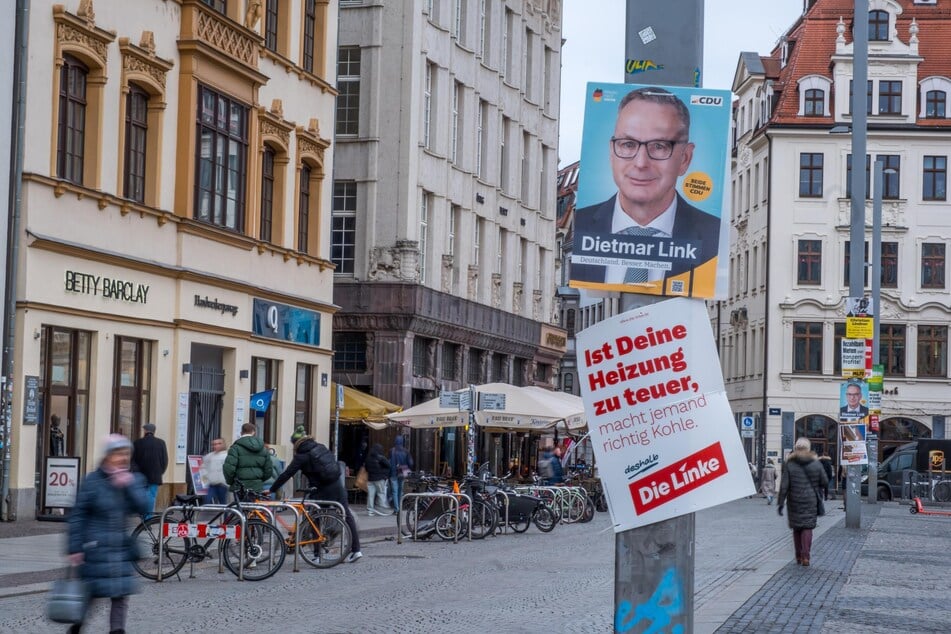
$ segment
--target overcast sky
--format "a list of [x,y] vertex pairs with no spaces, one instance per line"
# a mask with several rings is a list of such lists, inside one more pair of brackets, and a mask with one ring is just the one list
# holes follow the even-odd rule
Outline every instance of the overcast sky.
[[[561,97],[559,167],[579,159],[584,105],[584,87],[588,81],[623,83],[625,5],[625,0],[564,0],[562,35],[566,41],[562,50],[562,92]],[[705,88],[730,89],[740,51],[753,51],[764,55],[770,52],[779,38],[802,13],[803,0],[705,0],[704,13],[705,18],[703,84]],[[645,2],[668,1],[672,0],[640,0]]]

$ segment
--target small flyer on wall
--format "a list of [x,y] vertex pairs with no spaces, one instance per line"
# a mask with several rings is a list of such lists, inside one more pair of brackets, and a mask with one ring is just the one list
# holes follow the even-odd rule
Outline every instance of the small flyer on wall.
[[710,322],[704,302],[678,298],[627,312],[578,332],[579,380],[593,446],[616,533],[711,507],[755,492],[746,457],[724,387]]
[[847,465],[863,465],[868,464],[868,459],[866,439],[866,425],[857,423],[855,424],[839,424],[841,453],[840,458],[840,464]]

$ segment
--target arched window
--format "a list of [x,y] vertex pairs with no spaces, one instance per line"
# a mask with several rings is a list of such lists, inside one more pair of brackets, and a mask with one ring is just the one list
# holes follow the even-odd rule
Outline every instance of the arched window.
[[869,12],[868,23],[868,41],[888,41],[889,37],[889,16],[888,12],[881,10],[874,10]]
[[306,253],[308,249],[309,225],[311,197],[311,187],[312,169],[306,163],[302,165],[300,177],[298,221],[298,250]]
[[87,102],[86,97],[87,81],[89,70],[87,66],[71,55],[65,55],[61,71],[57,144],[57,177],[83,185],[84,154]]
[[127,97],[126,114],[124,177],[124,196],[129,199],[141,203],[145,202],[146,161],[147,153],[148,121],[149,94],[140,87],[130,83]]
[[264,145],[262,160],[261,204],[260,239],[267,242],[271,242],[273,237],[275,177],[275,151],[270,145]]

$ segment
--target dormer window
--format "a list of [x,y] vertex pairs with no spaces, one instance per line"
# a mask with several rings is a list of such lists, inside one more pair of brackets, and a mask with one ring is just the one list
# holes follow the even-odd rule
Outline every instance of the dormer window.
[[868,41],[889,41],[889,16],[888,12],[881,10],[874,10],[869,12],[868,23]]
[[947,119],[947,101],[948,95],[951,91],[951,79],[934,75],[921,81],[919,87],[919,108],[918,117],[926,119]]
[[947,93],[943,91],[935,90],[926,92],[925,113],[925,118],[944,118],[946,115],[946,105]]
[[781,46],[781,58],[780,60],[781,68],[785,67],[788,61],[789,47],[788,41],[784,40]]
[[821,117],[830,115],[829,104],[829,96],[831,89],[831,81],[827,78],[816,75],[802,77],[798,82],[800,102],[798,116],[804,116]]

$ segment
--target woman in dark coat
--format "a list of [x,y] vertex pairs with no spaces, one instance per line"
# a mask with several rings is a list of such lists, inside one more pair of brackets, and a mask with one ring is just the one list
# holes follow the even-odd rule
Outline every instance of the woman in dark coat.
[[794,451],[782,467],[781,484],[778,499],[778,514],[782,516],[784,504],[788,501],[788,523],[793,532],[793,538],[797,563],[804,566],[809,566],[813,529],[817,526],[818,508],[818,491],[822,492],[829,481],[815,453],[811,451],[810,440],[801,437],[795,442]]
[[[76,502],[69,515],[68,553],[71,564],[80,566],[79,574],[86,584],[91,597],[111,598],[110,634],[123,633],[128,609],[128,597],[137,590],[137,578],[131,562],[139,556],[127,525],[128,517],[142,515],[150,511],[145,478],[140,474],[130,472],[132,444],[125,436],[114,434],[106,437],[105,454],[98,468],[83,479]],[[82,624],[71,626],[70,632],[79,632]]]

